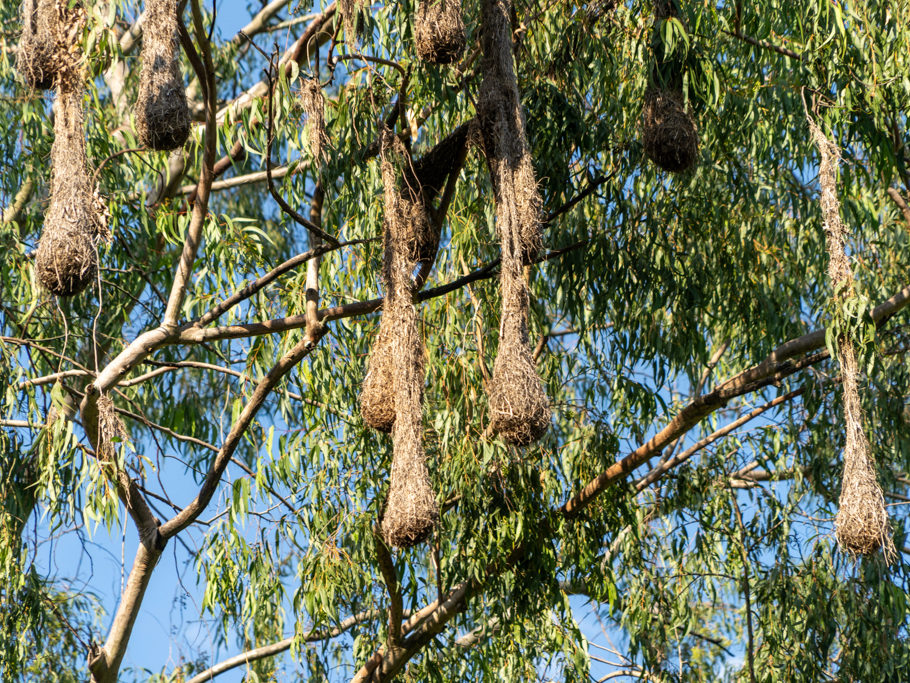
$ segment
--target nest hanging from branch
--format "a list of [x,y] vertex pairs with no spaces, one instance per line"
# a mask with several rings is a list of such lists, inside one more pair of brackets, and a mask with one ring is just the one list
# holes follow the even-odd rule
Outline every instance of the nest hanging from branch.
[[422,440],[422,417],[424,374],[424,353],[419,331],[417,313],[413,303],[414,286],[412,276],[416,264],[411,255],[421,227],[403,192],[402,177],[405,165],[410,163],[406,149],[390,129],[386,128],[381,133],[381,166],[384,190],[384,238],[385,243],[383,273],[386,295],[383,310],[383,325],[388,335],[381,350],[387,356],[382,362],[389,377],[393,394],[394,420],[392,427],[393,454],[390,487],[381,522],[383,535],[389,544],[396,547],[409,547],[421,542],[431,534],[438,521],[438,508],[430,482]]
[[57,15],[56,0],[23,0],[20,9],[22,29],[17,51],[16,70],[26,85],[32,88],[44,90],[53,88],[60,61],[57,54]]
[[420,0],[416,12],[414,28],[416,46],[418,55],[423,60],[434,64],[443,65],[453,63],[461,57],[466,45],[466,36],[460,0]]
[[[104,204],[97,192],[88,169],[86,154],[83,98],[84,94],[84,72],[77,64],[69,63],[58,75],[58,92],[54,107],[54,140],[51,152],[51,179],[50,200],[35,260],[36,275],[40,283],[55,295],[72,296],[84,290],[95,279],[98,263],[96,243],[110,238]],[[67,17],[67,23],[79,24],[81,19],[77,12]]]
[[306,129],[308,149],[316,167],[320,166],[324,162],[325,147],[328,141],[325,126],[325,98],[318,78],[305,78],[301,91],[301,103],[306,119]]
[[178,44],[177,5],[171,0],[148,0],[146,8],[146,19],[143,29],[140,82],[136,114],[136,126],[140,142],[151,149],[167,151],[181,147],[186,141],[190,133],[191,119],[179,67]]
[[[842,485],[835,525],[836,537],[840,548],[854,555],[869,555],[881,548],[887,560],[891,560],[895,554],[883,493],[878,481],[870,446],[865,433],[865,420],[860,401],[859,388],[859,370],[854,342],[843,334],[838,340],[837,356],[842,376],[844,418],[846,434]],[[854,278],[845,248],[846,231],[840,216],[840,208],[836,185],[836,171],[840,156],[838,146],[827,138],[806,110],[806,114],[812,136],[819,150],[821,159],[819,169],[820,199],[829,258],[828,273],[832,288],[839,300],[854,293]]]
[[513,445],[525,446],[539,439],[547,429],[551,416],[549,402],[533,362],[528,339],[528,316],[529,294],[522,270],[522,265],[532,262],[541,248],[542,205],[535,178],[525,128],[524,114],[520,104],[511,48],[510,7],[508,0],[484,0],[482,6],[483,81],[478,102],[478,109],[483,146],[493,181],[496,203],[496,220],[502,248],[501,290],[503,303],[500,330],[500,339],[490,392],[491,428]]
[[640,122],[640,131],[645,154],[651,161],[664,170],[675,173],[681,173],[693,167],[697,160],[700,140],[695,120],[686,105],[683,90],[685,65],[678,56],[668,54],[662,36],[662,26],[665,21],[678,16],[675,6],[670,0],[655,0],[655,21],[652,33],[652,44],[655,60],[649,79],[649,85],[645,93]]
[[653,86],[646,90],[641,120],[641,131],[643,147],[647,157],[662,169],[676,173],[681,173],[691,168],[696,162],[699,146],[699,137],[694,119],[685,107],[682,93],[669,89]]

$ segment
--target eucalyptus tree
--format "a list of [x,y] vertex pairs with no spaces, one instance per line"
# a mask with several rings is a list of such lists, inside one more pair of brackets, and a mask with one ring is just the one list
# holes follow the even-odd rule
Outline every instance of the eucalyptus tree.
[[[106,206],[112,241],[98,244],[98,271],[93,286],[73,298],[55,298],[35,280],[35,255],[47,206],[54,95],[26,88],[14,71],[21,12],[12,0],[2,3],[0,356],[7,379],[0,416],[3,491],[0,667],[8,679],[203,681],[244,666],[250,681],[298,676],[315,680],[606,680],[624,674],[641,680],[901,680],[910,668],[904,511],[910,486],[908,331],[910,216],[910,6],[899,1],[805,0],[554,3],[516,0],[510,9],[513,59],[545,218],[544,247],[525,271],[531,294],[530,341],[554,416],[542,441],[523,447],[508,446],[490,431],[489,400],[501,312],[495,197],[482,147],[468,135],[469,151],[445,169],[432,209],[442,236],[415,294],[426,358],[423,440],[440,522],[431,539],[407,550],[389,549],[377,530],[389,486],[391,439],[363,424],[357,401],[381,311],[384,207],[378,155],[381,129],[391,127],[417,162],[463,125],[473,126],[483,72],[480,0],[463,1],[466,50],[452,65],[425,64],[415,48],[415,2],[305,6],[283,0],[253,4],[237,34],[213,30],[235,8],[193,0],[178,3],[181,70],[193,123],[188,143],[170,154],[142,148],[135,128],[143,23],[139,3],[88,1],[79,42],[86,70],[85,121],[88,165]],[[831,353],[846,336],[858,347],[866,428],[888,508],[896,555],[856,558],[838,550],[834,536],[844,440],[839,368]],[[172,633],[183,658],[154,672],[121,670],[125,654],[151,645],[131,641],[136,616],[190,589],[217,635],[214,649],[193,649],[187,630]],[[646,92],[660,82],[694,120],[698,146],[691,170],[671,174],[650,162],[640,135]],[[856,290],[844,299],[829,283],[815,149],[807,116],[841,149],[836,183]],[[91,559],[53,555],[52,537],[119,537],[122,529],[138,543],[118,595],[92,582]],[[197,588],[150,583],[166,562],[189,568]],[[581,623],[580,599],[615,643]]]

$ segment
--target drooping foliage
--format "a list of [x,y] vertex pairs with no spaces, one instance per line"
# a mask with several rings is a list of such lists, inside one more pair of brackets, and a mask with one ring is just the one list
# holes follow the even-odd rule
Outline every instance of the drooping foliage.
[[[540,381],[553,416],[539,442],[516,447],[491,430],[504,309],[500,191],[483,138],[482,0],[463,1],[464,56],[445,66],[425,62],[416,50],[417,2],[342,3],[349,25],[330,7],[252,3],[249,11],[190,0],[183,10],[179,72],[194,123],[187,144],[173,153],[142,150],[133,110],[140,88],[141,4],[82,2],[87,22],[77,38],[86,71],[85,169],[106,203],[113,240],[97,246],[97,284],[71,300],[52,296],[35,279],[36,253],[50,206],[53,117],[49,94],[26,86],[15,65],[23,15],[17,3],[0,3],[0,207],[0,366],[8,380],[0,396],[0,480],[3,486],[0,556],[0,665],[15,680],[81,680],[112,680],[109,661],[90,657],[89,643],[107,647],[131,564],[152,578],[136,613],[174,628],[159,643],[132,632],[114,679],[190,680],[221,659],[293,637],[286,650],[249,664],[258,679],[349,680],[383,657],[382,676],[422,681],[596,679],[625,667],[659,680],[901,680],[910,664],[905,496],[910,495],[910,338],[906,308],[910,251],[910,6],[870,0],[764,0],[754,3],[653,2],[515,3],[505,15],[524,130],[522,174],[534,176],[542,247],[525,250],[509,281],[525,292],[523,361]],[[384,193],[378,140],[387,125],[397,135],[421,189],[409,197],[427,213],[433,253],[414,260],[410,340],[422,340],[423,409],[408,425],[420,442],[439,517],[435,534],[410,549],[390,549],[376,539],[393,469],[394,437],[368,427],[358,405],[371,349],[381,342]],[[898,555],[856,558],[838,549],[835,534],[847,436],[841,366],[835,355],[851,339],[864,432]],[[815,122],[841,151],[837,189],[853,289],[839,291],[829,278],[817,151],[803,103],[816,102]],[[679,174],[654,163],[642,128],[658,85],[693,123]],[[94,443],[86,427],[101,396],[127,432]],[[263,70],[276,58],[271,127]],[[227,11],[245,35],[223,29]],[[102,578],[113,557],[116,579]]]

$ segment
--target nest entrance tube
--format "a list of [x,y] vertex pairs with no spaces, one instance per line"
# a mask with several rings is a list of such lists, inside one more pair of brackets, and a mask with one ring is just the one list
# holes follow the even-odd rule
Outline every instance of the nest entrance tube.
[[57,11],[55,0],[23,0],[20,9],[22,28],[17,51],[16,70],[26,85],[35,89],[46,90],[54,87],[54,81],[60,65],[57,46]]
[[432,533],[438,522],[439,514],[434,493],[430,483],[422,439],[423,433],[422,419],[424,380],[424,355],[417,314],[413,301],[414,287],[412,275],[416,262],[412,259],[413,245],[420,229],[419,221],[403,196],[401,181],[404,164],[409,162],[409,157],[401,142],[389,128],[383,128],[380,147],[385,209],[383,278],[385,293],[380,334],[370,360],[370,370],[364,385],[364,394],[371,382],[376,383],[381,370],[385,382],[384,391],[391,389],[394,418],[391,428],[393,447],[390,488],[382,515],[381,528],[385,540],[394,547],[410,547],[423,541]]
[[450,64],[461,58],[466,45],[466,36],[460,0],[420,0],[416,12],[414,27],[415,40],[418,55],[422,60],[439,65]]
[[489,398],[492,429],[512,445],[525,446],[539,439],[549,426],[551,415],[549,400],[534,366],[528,338],[529,291],[523,275],[523,265],[532,262],[542,247],[542,203],[536,184],[513,64],[510,17],[511,6],[508,0],[482,0],[482,22],[483,80],[478,101],[478,111],[485,155],[490,169],[496,201],[496,221],[502,248],[502,266],[501,273],[502,309],[500,339]]
[[[78,64],[69,63],[58,73],[58,91],[54,106],[54,140],[51,151],[51,177],[50,200],[35,260],[36,275],[40,283],[53,294],[61,296],[72,296],[84,290],[95,279],[98,263],[96,242],[109,236],[103,204],[95,189],[88,167],[86,153],[84,115],[84,73]],[[67,29],[78,28],[81,16],[77,10],[66,15]]]
[[[843,456],[844,464],[838,513],[835,519],[835,532],[839,547],[852,555],[869,555],[881,548],[887,561],[893,559],[895,552],[884,497],[878,480],[870,445],[865,433],[865,419],[860,402],[859,385],[859,369],[854,341],[845,334],[838,339],[837,359],[841,369],[843,392],[843,405],[846,436]],[[829,255],[828,276],[836,298],[840,299],[854,294],[854,278],[845,247],[846,230],[841,220],[836,184],[836,171],[841,151],[821,130],[806,109],[806,114],[811,134],[819,150],[821,160],[819,167],[820,201],[823,216],[827,250]]]
[[146,4],[146,19],[143,29],[140,84],[137,102],[136,126],[140,142],[151,149],[166,151],[181,147],[189,136],[191,121],[186,96],[179,69],[178,48],[177,4],[168,0],[149,0]]

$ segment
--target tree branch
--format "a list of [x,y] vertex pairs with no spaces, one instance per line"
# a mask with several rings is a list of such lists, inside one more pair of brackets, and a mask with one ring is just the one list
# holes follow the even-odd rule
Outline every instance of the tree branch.
[[239,417],[210,465],[204,481],[195,499],[178,514],[160,527],[160,532],[166,540],[188,526],[204,511],[215,492],[222,475],[239,443],[267,397],[282,378],[316,347],[318,340],[305,337],[283,356],[258,384],[252,396]]
[[[712,412],[725,405],[730,399],[761,388],[795,373],[801,369],[826,357],[827,353],[809,356],[798,362],[789,362],[793,358],[825,346],[825,332],[824,328],[786,342],[778,347],[761,363],[740,373],[705,395],[697,397],[688,404],[662,429],[650,440],[596,477],[571,499],[562,506],[561,511],[568,516],[576,515],[612,484],[624,478],[675,439],[693,427]],[[910,285],[873,309],[871,316],[878,328],[910,302]]]
[[[249,664],[255,661],[274,656],[288,650],[295,641],[295,637],[291,636],[275,643],[250,650],[225,660],[203,671],[189,679],[185,683],[204,683],[225,672],[238,667]],[[369,621],[381,615],[380,610],[369,610],[347,618],[340,622],[338,626],[328,631],[321,631],[312,630],[302,636],[302,642],[309,643],[330,639],[342,634],[359,624]]]

